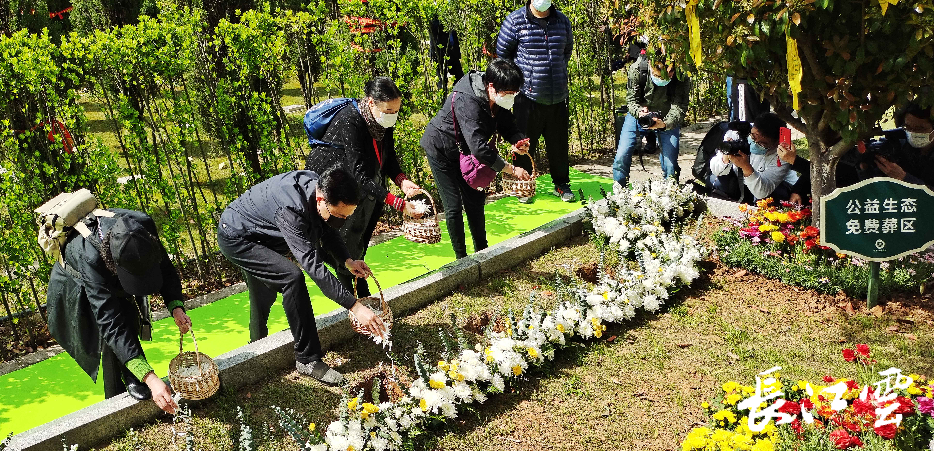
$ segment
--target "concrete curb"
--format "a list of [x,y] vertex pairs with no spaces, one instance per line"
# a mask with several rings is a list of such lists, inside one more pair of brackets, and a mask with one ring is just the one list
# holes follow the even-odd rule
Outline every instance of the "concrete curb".
[[[463,259],[450,263],[436,270],[384,291],[386,298],[394,312],[399,314],[416,310],[464,285],[468,285],[541,254],[573,237],[583,233],[586,214],[582,208],[544,225]],[[151,402],[137,402],[125,394],[101,402],[14,436],[9,449],[17,451],[61,451],[62,437],[68,445],[79,444],[82,449],[99,444],[131,428],[166,415]],[[282,371],[294,367],[293,341],[289,329],[221,355],[214,359],[218,366],[223,390],[234,390],[280,375]],[[353,336],[346,310],[341,309],[315,318],[324,350]],[[245,290],[237,285],[221,290],[225,296]],[[202,302],[212,299],[221,293],[214,293],[203,297]]]

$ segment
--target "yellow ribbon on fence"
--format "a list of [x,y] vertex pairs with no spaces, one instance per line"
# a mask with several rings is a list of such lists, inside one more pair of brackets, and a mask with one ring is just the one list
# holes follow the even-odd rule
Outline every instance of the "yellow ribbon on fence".
[[689,0],[685,12],[689,28],[690,52],[692,58],[696,66],[699,67],[702,61],[702,50],[700,36],[700,29],[699,20],[696,13],[696,10],[699,0]]
[[793,109],[799,110],[799,101],[798,97],[802,89],[801,84],[803,73],[796,40],[790,36],[790,32],[786,29],[786,44],[787,48],[786,55],[788,78],[793,100]]
[[893,6],[898,4],[899,0],[878,0],[882,11],[882,15],[884,16],[886,14],[888,6],[891,4]]

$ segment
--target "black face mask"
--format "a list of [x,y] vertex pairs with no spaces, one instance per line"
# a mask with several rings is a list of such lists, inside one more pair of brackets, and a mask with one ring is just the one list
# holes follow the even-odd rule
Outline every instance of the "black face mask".
[[346,222],[347,218],[341,218],[334,215],[330,210],[329,206],[325,203],[326,208],[330,216],[325,221],[326,224],[335,229],[340,229]]
[[347,218],[341,218],[337,217],[332,214],[330,214],[329,218],[325,220],[326,224],[335,229],[340,229],[346,222]]

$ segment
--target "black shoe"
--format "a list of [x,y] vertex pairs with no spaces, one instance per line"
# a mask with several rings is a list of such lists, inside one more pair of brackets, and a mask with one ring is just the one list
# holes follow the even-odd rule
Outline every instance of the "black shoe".
[[135,399],[142,401],[145,400],[152,399],[152,394],[150,388],[144,383],[136,381],[130,381],[126,386],[128,394]]

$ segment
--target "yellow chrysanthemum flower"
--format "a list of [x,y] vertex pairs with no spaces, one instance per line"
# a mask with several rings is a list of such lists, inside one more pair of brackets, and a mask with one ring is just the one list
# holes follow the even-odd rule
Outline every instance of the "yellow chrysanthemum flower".
[[522,370],[521,366],[517,365],[513,367],[512,366],[512,371],[515,376],[518,376],[522,374]]
[[433,389],[440,389],[445,387],[445,383],[440,381],[437,381],[433,379],[429,380],[429,386]]
[[737,382],[733,381],[729,381],[725,383],[724,383],[722,387],[722,388],[725,393],[729,393],[739,388],[739,384]]
[[358,398],[354,398],[349,401],[348,402],[348,410],[356,410],[356,409],[358,405]]
[[766,438],[767,439],[757,439],[754,445],[752,446],[751,451],[774,451],[774,445],[770,439]]
[[314,432],[314,431],[316,427],[315,423],[310,423],[308,427],[309,432]]
[[737,393],[735,393],[727,396],[724,400],[726,404],[731,405],[735,405],[742,399],[742,395]]
[[785,240],[785,235],[778,231],[774,231],[772,232],[771,233],[771,237],[773,241],[780,242],[784,242]]
[[736,418],[735,414],[731,411],[727,410],[721,410],[713,415],[714,420],[722,421],[729,424],[736,422]]
[[527,348],[527,350],[530,357],[534,359],[534,358],[538,358],[539,354],[538,350],[532,347]]
[[709,409],[710,408],[710,404],[708,402],[704,401],[703,403],[702,401],[701,407],[705,409]]
[[438,368],[444,371],[447,371],[448,369],[448,363],[443,360],[442,360],[437,363]]

